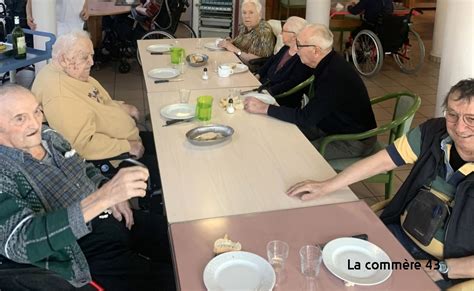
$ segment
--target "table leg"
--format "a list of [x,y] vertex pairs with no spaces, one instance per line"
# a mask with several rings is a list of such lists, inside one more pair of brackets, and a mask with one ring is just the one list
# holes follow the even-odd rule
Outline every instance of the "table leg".
[[91,36],[92,43],[94,48],[99,48],[101,44],[102,36],[102,16],[90,16],[88,20],[87,19],[87,24],[88,30]]

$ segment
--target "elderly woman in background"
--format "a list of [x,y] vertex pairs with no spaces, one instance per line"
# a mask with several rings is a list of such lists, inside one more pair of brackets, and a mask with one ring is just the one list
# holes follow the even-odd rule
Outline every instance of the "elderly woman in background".
[[268,57],[272,55],[275,43],[275,37],[270,26],[266,21],[262,19],[262,4],[257,0],[244,0],[242,4],[242,16],[243,24],[240,25],[239,30],[239,35],[233,40],[228,39],[220,42],[219,46],[238,55],[241,60],[247,64],[250,60],[264,57]]
[[[263,84],[268,83],[266,87],[270,94],[277,95],[287,91],[309,78],[313,74],[313,69],[303,64],[300,59],[297,53],[296,40],[296,36],[306,25],[306,20],[300,17],[292,16],[286,22],[283,26],[281,33],[284,46],[279,51],[276,55],[271,56],[262,68],[258,72],[257,76]],[[300,91],[283,98],[277,100],[280,105],[296,108],[301,106],[301,98],[304,92]]]

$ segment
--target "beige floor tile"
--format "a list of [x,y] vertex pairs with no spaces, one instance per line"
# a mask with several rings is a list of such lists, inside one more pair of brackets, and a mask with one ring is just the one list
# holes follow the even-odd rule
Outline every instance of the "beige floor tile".
[[373,197],[373,195],[371,191],[361,182],[359,182],[349,186],[349,187],[356,195],[359,199],[361,199],[369,197]]
[[405,85],[409,90],[417,94],[436,94],[436,90],[427,85],[420,84],[419,82],[416,84],[409,84]]
[[418,112],[425,116],[427,118],[432,118],[434,115],[435,109],[435,105],[421,105],[418,110]]
[[[366,186],[372,193],[375,197],[384,197],[385,193],[385,184],[381,183],[371,183],[363,182]],[[393,180],[393,184],[392,193],[396,193],[397,189],[398,190],[402,183],[402,181],[395,175]]]

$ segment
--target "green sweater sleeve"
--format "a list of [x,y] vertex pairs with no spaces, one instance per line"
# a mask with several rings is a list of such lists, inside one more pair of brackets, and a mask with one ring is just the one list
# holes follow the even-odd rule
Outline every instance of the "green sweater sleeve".
[[27,188],[21,185],[23,182],[18,180],[18,177],[7,177],[3,172],[0,176],[0,234],[2,238],[0,241],[0,254],[14,261],[22,263],[35,263],[54,255],[61,257],[65,251],[65,247],[74,243],[81,237],[85,235],[91,231],[83,219],[79,202],[66,209],[62,209],[46,213],[44,210],[34,212],[29,206],[40,201],[32,201],[31,197],[31,193],[23,192]]

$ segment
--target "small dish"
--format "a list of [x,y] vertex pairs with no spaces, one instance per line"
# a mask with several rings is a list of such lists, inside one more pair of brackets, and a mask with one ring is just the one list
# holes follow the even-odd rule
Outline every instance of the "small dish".
[[180,74],[179,70],[172,68],[156,68],[154,69],[153,69],[148,72],[148,76],[152,78],[159,79],[171,79],[176,77]]
[[209,57],[206,55],[204,54],[195,53],[188,55],[186,58],[186,60],[190,66],[195,67],[199,67],[205,65],[208,61]]
[[242,96],[244,98],[250,97],[254,97],[267,104],[272,105],[276,105],[277,103],[275,98],[268,94],[253,92],[249,93],[248,93]]
[[174,45],[170,44],[152,44],[154,45],[150,45],[147,47],[147,51],[152,52],[158,53],[169,52],[172,46]]
[[233,128],[229,126],[216,124],[217,125],[210,125],[197,127],[191,130],[186,133],[186,137],[189,142],[194,145],[201,146],[205,146],[217,144],[223,142],[228,139],[232,136],[234,132]]
[[242,73],[248,71],[248,69],[249,69],[247,65],[240,63],[225,63],[221,65],[223,65],[230,66],[232,69],[234,74]]
[[219,50],[223,50],[225,49],[217,46],[216,46],[215,42],[209,42],[205,44],[204,43],[204,47],[210,50],[215,50],[213,51]]
[[179,103],[177,104],[173,104],[166,106],[165,107],[161,109],[160,114],[164,117],[171,120],[184,120],[192,118],[195,116],[195,106],[194,106],[190,104],[183,103]]

